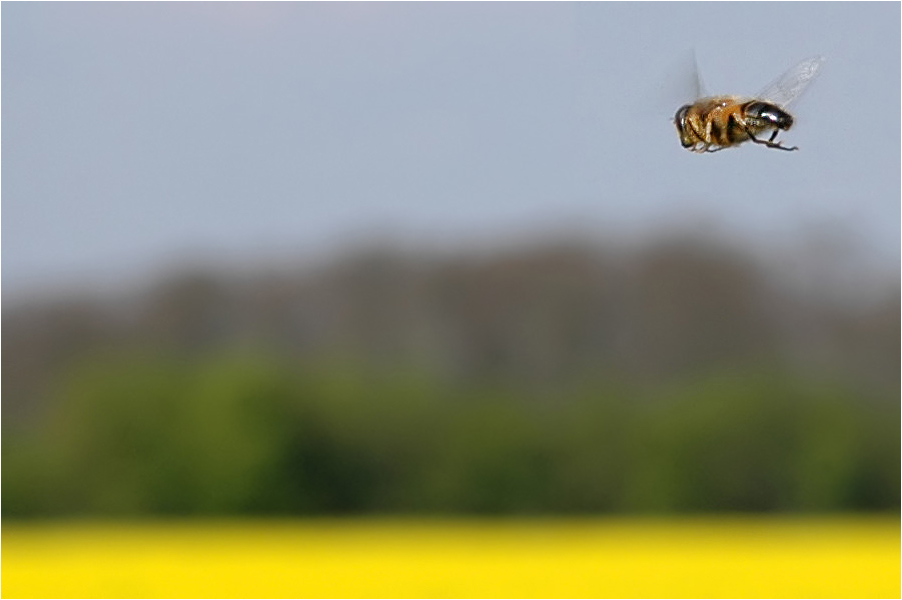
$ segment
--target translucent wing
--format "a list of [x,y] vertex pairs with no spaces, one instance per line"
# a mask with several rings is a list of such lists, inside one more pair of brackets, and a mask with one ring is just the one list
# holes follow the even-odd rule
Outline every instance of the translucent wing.
[[677,56],[674,60],[674,64],[675,68],[674,73],[681,78],[680,93],[680,101],[685,102],[693,102],[707,95],[707,91],[700,75],[696,53],[693,49]]
[[696,100],[708,96],[708,91],[705,87],[705,83],[702,79],[702,75],[698,68],[698,57],[695,53],[694,48],[691,55],[683,58],[688,66],[688,71],[691,75],[690,85],[692,86],[692,95],[685,100]]
[[790,69],[784,74],[763,89],[755,98],[767,100],[779,106],[785,107],[798,98],[816,76],[825,59],[823,56],[815,56],[802,61]]
[[673,122],[673,113],[680,105],[693,103],[705,95],[698,69],[695,53],[691,48],[663,57],[655,71],[657,75],[652,78],[653,86],[649,86],[643,93],[637,94],[636,99],[629,105],[634,108],[642,107],[636,118],[645,118],[651,113]]

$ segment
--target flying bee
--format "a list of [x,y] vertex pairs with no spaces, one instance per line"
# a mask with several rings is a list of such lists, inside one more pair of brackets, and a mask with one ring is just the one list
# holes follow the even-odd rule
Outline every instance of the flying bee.
[[[714,152],[749,141],[772,148],[788,151],[798,150],[797,146],[787,147],[774,140],[780,130],[790,130],[795,119],[785,110],[790,103],[797,99],[814,78],[824,61],[822,56],[807,59],[797,64],[765,88],[753,98],[734,96],[717,96],[700,98],[696,102],[682,106],[675,114],[674,121],[683,147],[694,152]],[[761,138],[768,130],[773,130],[768,139]]]

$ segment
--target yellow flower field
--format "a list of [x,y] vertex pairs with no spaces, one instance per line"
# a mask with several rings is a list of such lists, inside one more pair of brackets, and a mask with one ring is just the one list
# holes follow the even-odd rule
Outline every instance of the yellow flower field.
[[736,518],[665,520],[633,519],[515,520],[334,520],[140,523],[136,524],[62,523],[4,524],[2,597],[618,597],[900,597],[900,522],[892,518]]

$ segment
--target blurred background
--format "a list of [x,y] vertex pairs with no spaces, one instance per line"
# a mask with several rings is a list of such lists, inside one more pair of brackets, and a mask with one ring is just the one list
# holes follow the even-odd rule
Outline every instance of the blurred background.
[[[744,4],[8,3],[2,9],[3,518],[210,515],[501,515],[875,512],[900,510],[900,6],[895,3],[783,3],[767,7]],[[691,88],[693,46],[710,92],[751,95],[796,62],[817,53],[828,57],[820,77],[793,109],[797,125],[780,137],[801,151],[786,154],[752,146],[701,156],[681,149],[671,118]]]

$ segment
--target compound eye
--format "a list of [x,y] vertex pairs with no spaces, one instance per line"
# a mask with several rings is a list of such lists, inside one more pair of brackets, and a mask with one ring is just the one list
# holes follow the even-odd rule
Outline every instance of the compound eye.
[[774,126],[778,128],[787,129],[792,125],[793,119],[789,114],[772,104],[764,102],[754,102],[746,107],[746,115],[751,118],[766,121]]
[[691,105],[683,105],[676,113],[674,119],[676,124],[681,125],[685,123],[686,115]]
[[761,102],[753,102],[746,107],[746,115],[753,118],[757,118],[769,120],[768,116],[769,110],[768,111],[769,106],[765,103]]

